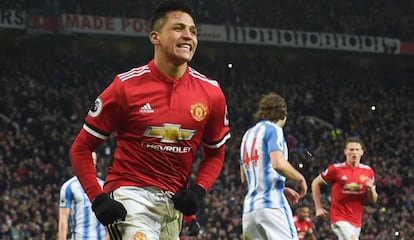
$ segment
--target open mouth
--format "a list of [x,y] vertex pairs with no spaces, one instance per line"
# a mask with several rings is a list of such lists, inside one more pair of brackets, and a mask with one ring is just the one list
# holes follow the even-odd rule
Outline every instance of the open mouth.
[[183,49],[188,49],[186,50],[190,51],[192,50],[192,46],[189,44],[182,44],[178,45],[178,48]]

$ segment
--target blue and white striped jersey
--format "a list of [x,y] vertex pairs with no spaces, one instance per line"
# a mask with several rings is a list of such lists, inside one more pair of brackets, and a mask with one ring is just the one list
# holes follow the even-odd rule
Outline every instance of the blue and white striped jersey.
[[242,139],[240,150],[240,163],[243,168],[246,178],[248,187],[248,191],[245,197],[243,211],[245,213],[250,212],[256,209],[269,208],[283,208],[290,209],[289,204],[284,194],[285,182],[286,178],[273,169],[270,157],[270,153],[274,151],[282,151],[287,161],[288,157],[288,150],[283,131],[281,127],[267,120],[264,120],[259,122],[254,126],[246,131]]
[[[91,203],[80,183],[77,177],[75,176],[63,183],[60,191],[60,195],[59,208],[70,208],[70,228],[72,240],[88,239],[105,240],[106,238],[106,230],[104,226],[98,221],[92,209]],[[98,182],[103,187],[104,181],[98,178]]]

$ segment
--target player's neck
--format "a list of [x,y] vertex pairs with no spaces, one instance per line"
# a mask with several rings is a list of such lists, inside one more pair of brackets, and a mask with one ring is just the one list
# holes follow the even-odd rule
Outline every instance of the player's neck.
[[359,166],[359,162],[347,161],[348,165],[352,167],[358,167]]
[[182,77],[184,74],[186,70],[187,66],[187,62],[186,62],[182,64],[176,64],[170,61],[163,61],[156,58],[155,57],[154,62],[155,66],[164,74],[174,79],[178,79]]

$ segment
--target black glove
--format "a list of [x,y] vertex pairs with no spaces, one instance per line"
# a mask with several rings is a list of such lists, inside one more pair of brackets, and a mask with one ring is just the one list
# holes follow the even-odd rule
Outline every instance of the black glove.
[[174,203],[174,207],[178,210],[182,212],[185,216],[189,216],[194,214],[198,211],[200,204],[206,193],[204,189],[204,188],[197,184],[191,186],[187,189],[178,191],[172,198],[172,199]]
[[124,206],[119,202],[110,198],[107,193],[103,193],[99,195],[98,195],[92,203],[92,208],[98,220],[105,226],[112,224],[116,221],[119,220],[123,220],[124,222],[127,212]]
[[199,233],[200,229],[200,225],[198,221],[196,220],[198,219],[194,219],[191,223],[188,228],[189,236],[197,236]]

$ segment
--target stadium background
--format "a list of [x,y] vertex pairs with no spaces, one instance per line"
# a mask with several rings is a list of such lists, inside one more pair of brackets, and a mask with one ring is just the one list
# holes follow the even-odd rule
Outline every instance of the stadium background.
[[[413,4],[409,1],[344,1],[334,4],[329,1],[319,1],[319,5],[306,1],[228,1],[189,1],[195,6],[198,23],[258,30],[269,29],[344,34],[355,36],[372,36],[389,39],[399,43],[400,48],[375,53],[357,49],[315,49],[298,45],[290,47],[260,43],[241,43],[200,40],[199,47],[191,65],[201,72],[219,81],[227,97],[233,136],[229,143],[224,167],[219,179],[205,199],[203,208],[198,217],[203,230],[197,239],[241,239],[241,208],[245,188],[239,183],[238,162],[238,145],[243,131],[253,123],[252,115],[262,94],[275,90],[288,100],[289,118],[285,131],[290,149],[290,160],[306,177],[309,182],[330,163],[343,160],[342,149],[344,139],[349,136],[360,136],[367,144],[367,152],[362,161],[371,165],[376,172],[379,204],[366,207],[361,240],[410,239],[414,232],[411,227],[414,222],[413,210],[414,198],[412,182],[413,178],[414,116],[412,95],[414,84],[414,58],[412,54],[413,26]],[[100,34],[95,32],[75,33],[62,27],[61,15],[66,13],[82,15],[147,19],[151,9],[157,1],[123,1],[122,6],[116,1],[21,1],[5,1],[0,4],[0,201],[0,239],[9,239],[11,232],[21,232],[25,239],[55,239],[57,228],[59,187],[72,173],[68,156],[70,144],[81,126],[88,107],[99,93],[113,78],[115,74],[145,63],[152,57],[153,50],[147,38],[139,36],[122,36],[115,34]],[[114,142],[111,138],[99,151],[98,169],[101,176],[105,177],[105,170],[111,159]],[[334,239],[327,220],[313,219],[318,239]],[[303,201],[313,205],[310,192]],[[25,12],[23,24],[19,22],[21,12]],[[326,194],[324,200],[326,207],[330,201]]]

